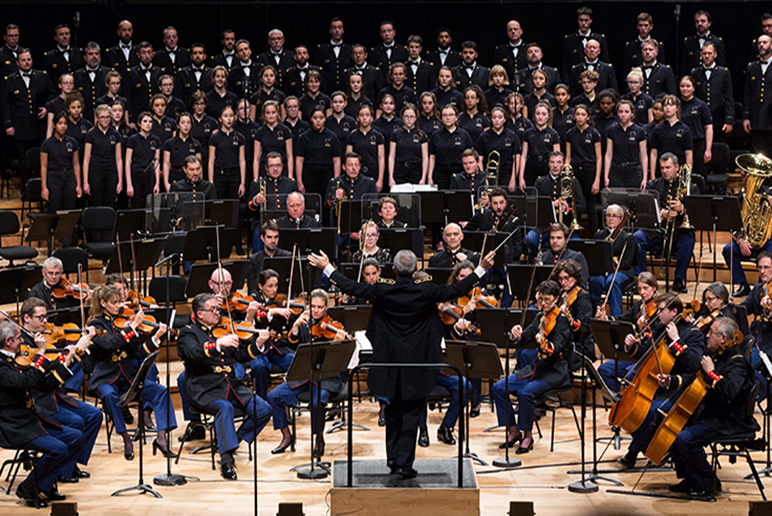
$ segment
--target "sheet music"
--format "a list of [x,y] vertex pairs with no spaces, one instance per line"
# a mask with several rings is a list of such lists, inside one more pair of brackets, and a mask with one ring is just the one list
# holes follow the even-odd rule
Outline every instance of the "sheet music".
[[772,378],[772,363],[769,358],[767,354],[763,351],[759,350],[759,355],[761,359],[765,366],[766,370],[767,377]]
[[372,352],[373,350],[372,344],[366,336],[366,330],[361,330],[354,333],[356,347],[348,366],[349,370],[359,365],[359,360],[360,352],[365,351]]

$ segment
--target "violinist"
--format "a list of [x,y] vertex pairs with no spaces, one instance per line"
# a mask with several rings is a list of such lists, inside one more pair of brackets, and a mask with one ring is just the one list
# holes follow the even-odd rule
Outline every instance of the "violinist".
[[70,352],[60,360],[50,361],[45,357],[46,339],[35,339],[35,347],[28,351],[32,355],[30,366],[25,368],[17,363],[23,341],[20,329],[14,322],[7,320],[0,322],[0,407],[0,448],[17,450],[30,449],[42,452],[28,477],[17,486],[16,497],[24,500],[27,506],[38,508],[47,507],[47,502],[41,495],[52,501],[66,499],[56,490],[55,483],[58,475],[71,475],[84,443],[84,434],[79,430],[58,424],[52,419],[44,417],[29,389],[35,388],[41,391],[51,391],[71,376],[68,367],[72,364],[76,353]]
[[[370,257],[364,259],[362,263],[362,279],[366,284],[374,285],[380,277],[380,267],[378,261],[374,258]],[[341,305],[356,305],[369,304],[369,300],[365,299],[361,299],[344,293],[341,299]]]
[[[602,320],[614,320],[634,323],[639,331],[645,328],[656,314],[657,308],[657,301],[658,283],[655,275],[649,272],[641,272],[637,278],[637,290],[640,297],[626,312],[619,316],[608,316],[603,308],[599,306],[595,317]],[[625,360],[616,360],[609,358],[598,367],[598,372],[610,389],[615,392],[621,391],[618,378],[624,378],[633,367],[635,363]]]
[[[139,329],[145,317],[142,310],[137,311],[133,318],[121,327],[117,318],[122,310],[122,301],[120,291],[115,286],[105,286],[97,289],[93,296],[88,325],[97,329],[106,331],[106,336],[94,337],[91,349],[94,365],[89,381],[88,392],[102,400],[105,410],[110,413],[117,433],[124,439],[124,456],[126,460],[133,460],[134,456],[132,439],[127,429],[123,414],[118,404],[120,396],[129,389],[136,373],[132,358],[146,356],[158,349],[167,329],[165,324],[161,323],[152,338],[140,345]],[[167,428],[167,417],[166,388],[156,382],[146,382],[142,390],[142,400],[150,404],[156,416],[157,438],[153,443],[153,453],[160,451],[165,456],[177,457],[170,450],[167,435],[168,430],[177,427],[174,411],[168,414],[171,427]]]
[[[630,334],[625,338],[625,351],[638,359],[644,356],[647,350],[657,343],[662,342],[676,359],[670,373],[680,378],[698,371],[705,348],[705,335],[682,317],[683,305],[677,294],[671,292],[660,295],[657,299],[660,329],[652,337],[641,340]],[[624,469],[634,468],[639,453],[646,450],[657,426],[655,422],[661,420],[661,413],[666,413],[672,406],[672,399],[677,399],[677,394],[684,386],[680,381],[668,392],[662,385],[657,391],[644,421],[632,435],[632,441],[626,454],[618,460]]]
[[562,223],[556,222],[549,225],[547,229],[549,236],[549,250],[543,253],[542,260],[542,264],[546,265],[550,265],[555,263],[557,257],[558,261],[573,260],[577,262],[581,268],[582,279],[580,284],[583,288],[587,288],[589,282],[588,267],[587,262],[583,254],[567,247],[569,232],[568,228]]
[[399,207],[396,199],[389,196],[379,198],[379,207],[378,214],[381,218],[381,220],[377,222],[379,229],[403,229],[408,227],[407,223],[395,220],[399,210]]
[[[316,435],[315,457],[320,457],[324,455],[325,442],[323,436],[325,419],[323,409],[328,399],[342,393],[346,386],[339,376],[321,379],[320,385],[309,386],[309,380],[285,382],[272,390],[267,397],[273,413],[274,430],[280,430],[282,437],[280,444],[270,452],[274,454],[281,454],[294,443],[295,436],[291,435],[287,419],[287,407],[298,403],[297,394],[311,390],[310,401],[311,422],[313,431]],[[289,337],[290,343],[296,344],[321,341],[342,341],[350,338],[341,325],[327,316],[328,293],[321,289],[314,289],[310,295],[310,310],[305,310],[294,322]],[[323,326],[338,326],[332,339],[324,335]],[[317,406],[317,388],[321,389],[318,400],[321,405]]]
[[724,284],[720,282],[714,282],[707,287],[703,293],[703,302],[701,311],[696,314],[688,316],[687,319],[694,324],[701,331],[706,334],[710,329],[714,320],[719,317],[725,317],[737,322],[731,306],[729,304],[729,294],[728,290]]
[[471,250],[462,247],[462,244],[464,236],[460,226],[455,223],[449,223],[445,228],[443,232],[444,250],[439,251],[430,257],[429,262],[429,267],[444,268],[451,268],[460,262],[465,260],[469,260],[474,263],[479,261],[479,256]]
[[[102,423],[103,416],[101,410],[89,404],[81,402],[76,397],[68,396],[58,389],[46,393],[35,390],[35,402],[37,407],[49,413],[51,418],[59,424],[73,428],[83,433],[84,441],[76,457],[77,462],[83,465],[87,465]],[[23,344],[32,349],[37,348],[37,340],[46,338],[46,309],[43,301],[36,298],[29,298],[23,303],[20,313],[23,328],[28,331],[22,333]],[[57,480],[61,483],[77,483],[82,478],[89,478],[90,474],[79,469],[77,464],[73,464],[72,470],[61,472]],[[71,352],[77,345],[82,349],[90,345],[93,334],[93,330],[88,333],[84,333],[74,346],[68,346]],[[73,373],[77,363],[82,383],[83,373],[80,364],[80,356],[76,355],[69,368]],[[66,388],[68,383],[74,376],[59,388]]]
[[593,306],[591,297],[581,286],[582,269],[578,263],[570,259],[560,261],[554,268],[553,274],[562,290],[559,306],[562,314],[567,318],[570,326],[570,339],[574,346],[573,363],[568,364],[573,372],[580,368],[581,355],[587,357],[593,361],[596,359],[594,339],[590,331],[589,322],[593,312]]
[[[189,403],[202,412],[214,415],[217,439],[221,462],[221,476],[227,480],[238,480],[233,455],[242,440],[251,443],[254,436],[258,435],[271,418],[270,406],[259,396],[253,396],[251,392],[235,375],[234,364],[256,358],[260,348],[269,336],[267,331],[260,330],[247,346],[241,346],[237,335],[229,334],[217,338],[213,337],[213,330],[221,321],[221,301],[212,293],[200,293],[192,301],[192,323],[181,329],[177,344],[178,353],[184,362],[186,374],[186,395]],[[234,422],[234,411],[236,407],[244,413],[245,418],[237,432]]]
[[[649,230],[638,230],[633,234],[640,248],[639,262],[636,267],[636,272],[646,271],[646,251],[660,244],[674,247],[676,251],[676,266],[673,285],[671,290],[681,294],[687,292],[686,283],[686,273],[693,253],[695,242],[694,230],[681,228],[685,214],[685,208],[679,189],[680,184],[678,159],[673,153],[666,153],[659,157],[661,176],[648,182],[647,190],[657,194],[661,208],[660,213],[661,224],[665,228],[668,221],[675,226],[672,235],[674,241],[670,245],[667,240],[672,236],[661,231]],[[700,193],[696,184],[692,183],[690,193],[694,195]]]
[[[742,347],[732,344],[733,335],[739,330],[735,320],[720,316],[711,325],[707,338],[707,355],[703,356],[700,363],[704,378],[709,388],[702,402],[702,410],[690,421],[689,426],[679,433],[671,450],[677,477],[683,481],[669,486],[670,491],[687,493],[691,496],[710,497],[722,490],[721,485],[706,457],[704,446],[724,436],[757,432],[760,428],[755,419],[748,415],[747,407],[749,392],[753,389],[755,381],[752,367],[743,354]],[[658,382],[662,387],[681,386],[692,377],[688,375],[658,375]]]
[[387,248],[381,248],[378,246],[379,232],[378,225],[370,219],[363,223],[359,234],[362,239],[361,244],[361,248],[356,250],[353,254],[352,259],[355,262],[359,262],[364,258],[372,258],[376,260],[379,265],[384,265],[391,264],[392,260],[391,251]]
[[[254,254],[249,258],[251,266],[247,272],[247,286],[250,296],[257,297],[257,291],[256,276],[263,270],[265,258],[282,257],[292,257],[292,252],[278,247],[280,235],[280,229],[276,222],[272,220],[266,220],[260,228],[259,235],[260,241],[263,244],[262,249]],[[257,249],[260,247],[253,244],[253,249]]]
[[[50,311],[75,307],[79,305],[79,300],[76,296],[57,297],[54,292],[54,288],[62,287],[66,280],[62,277],[63,271],[63,262],[58,258],[51,256],[44,261],[42,267],[42,272],[43,280],[29,290],[27,297],[35,297],[44,301],[46,305],[46,309]],[[90,304],[90,291],[84,301],[85,304]]]
[[280,229],[295,229],[316,228],[321,226],[315,217],[305,215],[305,198],[303,194],[299,192],[293,192],[288,195],[287,200],[287,215],[275,220]]
[[475,213],[465,226],[465,230],[470,231],[502,232],[508,234],[515,231],[515,235],[509,240],[505,248],[505,263],[519,262],[522,251],[522,237],[519,218],[514,215],[514,210],[508,205],[507,194],[503,188],[495,188],[489,193],[490,207]]
[[[634,237],[621,227],[625,218],[624,208],[616,204],[607,206],[605,214],[606,229],[599,230],[593,237],[597,240],[608,240],[612,242],[613,254],[618,270],[616,276],[613,270],[608,272],[605,276],[594,276],[590,278],[590,292],[596,304],[600,302],[602,292],[606,293],[611,316],[621,316],[622,302],[622,293],[621,286],[627,281],[634,276],[633,271],[634,260],[637,254],[637,244]],[[614,231],[619,229],[618,234]]]
[[[552,280],[547,280],[536,286],[536,304],[540,311],[532,323],[524,330],[519,324],[510,329],[510,339],[525,344],[537,343],[538,348],[536,361],[524,367],[519,366],[517,371],[508,377],[495,383],[491,390],[499,425],[507,427],[506,441],[499,446],[500,449],[512,448],[520,441],[516,454],[524,454],[530,452],[533,447],[532,429],[535,415],[535,402],[541,394],[549,390],[569,386],[570,331],[570,324],[561,311],[558,303],[560,298],[560,286]],[[519,404],[517,424],[514,420],[514,408],[506,406],[512,402],[506,398],[506,386],[505,382],[509,382],[509,393],[517,396]]]
[[751,332],[756,334],[756,344],[752,347],[751,358],[751,364],[756,370],[756,377],[761,385],[759,392],[759,401],[765,399],[767,394],[767,384],[766,375],[762,374],[758,369],[762,367],[759,351],[763,351],[768,355],[772,355],[772,302],[770,286],[772,281],[772,254],[768,251],[760,251],[757,260],[757,267],[759,274],[759,281],[740,305],[746,308],[748,315],[755,315],[755,320],[751,327]]

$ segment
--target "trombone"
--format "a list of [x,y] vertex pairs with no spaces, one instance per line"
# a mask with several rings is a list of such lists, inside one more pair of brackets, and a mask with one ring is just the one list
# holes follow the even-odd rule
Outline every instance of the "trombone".
[[[342,206],[343,202],[347,200],[346,191],[340,187],[340,182],[336,186],[336,193],[335,197],[336,201],[336,205],[335,210],[336,208],[337,226],[338,234],[340,234],[341,228],[341,224]],[[341,199],[337,200],[337,191],[342,191],[343,194]]]
[[[572,221],[569,229],[572,231],[582,231],[583,227],[578,223],[578,214],[576,208],[576,194],[574,186],[574,178],[572,166],[569,164],[565,164],[561,169],[559,178],[560,194],[560,198],[567,201],[568,205],[570,198],[570,210],[572,214]],[[559,222],[563,224],[563,213],[561,209],[559,212]]]
[[[680,167],[678,176],[669,187],[668,196],[666,200],[666,208],[668,216],[671,210],[671,202],[678,200],[682,202],[684,197],[690,195],[691,187],[691,178],[692,166],[685,164]],[[663,249],[661,261],[666,266],[668,266],[673,244],[673,240],[676,227],[676,217],[672,218],[668,217],[665,227],[665,233],[668,240],[663,245]],[[684,218],[678,229],[693,229],[684,207]],[[665,278],[665,267],[660,266],[659,275],[661,278]]]
[[486,178],[485,181],[485,186],[486,190],[489,190],[491,183],[494,187],[498,185],[499,175],[500,175],[501,155],[497,150],[492,150],[487,157],[485,169]]

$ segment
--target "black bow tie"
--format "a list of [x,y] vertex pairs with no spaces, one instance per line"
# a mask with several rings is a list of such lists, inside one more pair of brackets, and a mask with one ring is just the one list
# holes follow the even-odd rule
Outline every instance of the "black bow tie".
[[342,46],[342,44],[331,44],[331,47],[334,48],[341,48]]
[[26,73],[22,72],[22,77],[26,77],[28,78],[32,76],[32,74],[28,72]]
[[127,45],[125,45],[121,44],[120,47],[122,49],[131,50],[131,46]]
[[651,70],[653,68],[653,64],[652,66],[643,66],[643,70]]
[[447,50],[439,50],[438,52],[441,54],[447,54],[449,53],[449,49],[445,49]]
[[474,64],[464,64],[464,67],[470,70],[473,70],[475,66]]

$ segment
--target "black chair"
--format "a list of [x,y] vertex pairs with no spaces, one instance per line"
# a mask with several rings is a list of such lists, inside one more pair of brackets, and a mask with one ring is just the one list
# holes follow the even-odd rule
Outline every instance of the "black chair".
[[[216,470],[215,453],[218,448],[217,441],[216,427],[214,423],[214,415],[197,409],[191,405],[190,409],[193,414],[199,415],[200,419],[197,421],[189,421],[182,435],[188,435],[191,430],[197,428],[204,428],[209,434],[209,444],[204,446],[200,446],[194,449],[189,453],[192,455],[209,450],[211,457],[211,464],[212,470]],[[237,427],[246,417],[244,411],[237,407],[234,407],[234,423]],[[186,441],[180,442],[180,444],[174,464],[178,464]],[[249,450],[249,460],[252,461],[252,449],[250,445]]]
[[7,465],[8,469],[5,481],[9,483],[6,492],[11,496],[13,492],[12,488],[20,469],[23,467],[25,471],[32,471],[41,455],[39,451],[27,449],[17,449],[13,459],[8,459],[4,461],[0,467],[0,478]]
[[691,176],[692,182],[698,187],[700,194],[707,194],[708,189],[706,179],[702,175],[698,174],[692,174]]
[[[547,412],[551,412],[552,416],[552,423],[550,445],[550,452],[554,452],[554,440],[555,420],[556,412],[561,409],[570,409],[574,418],[578,433],[581,435],[581,430],[577,415],[573,404],[563,400],[561,394],[572,391],[572,386],[556,389],[552,389],[546,392],[534,402],[537,410],[541,410]],[[537,419],[535,419],[535,424],[540,440],[542,437],[542,433]]]
[[[28,246],[20,245],[0,246],[0,257],[9,261],[9,266],[14,266],[14,260],[30,260],[35,258],[39,255],[37,249]],[[0,237],[7,235],[14,235],[20,231],[20,224],[19,219],[15,212],[10,210],[0,210]],[[23,241],[23,235],[20,240]]]
[[78,265],[80,265],[88,283],[88,271],[89,267],[88,258],[88,254],[82,249],[78,247],[56,249],[51,255],[61,260],[63,265],[63,273],[67,275],[72,274],[77,274],[78,270]]
[[90,207],[83,210],[81,217],[81,221],[84,233],[84,241],[82,246],[88,253],[90,257],[107,262],[111,256],[114,248],[113,238],[117,217],[116,212],[113,208],[107,207]]
[[725,192],[727,183],[729,176],[727,172],[727,168],[730,162],[730,149],[727,143],[720,142],[714,142],[712,148],[712,161],[705,165],[709,172],[706,177],[706,181],[708,186],[708,191],[700,192],[706,194],[712,192],[721,194]]
[[27,205],[27,211],[31,213],[33,204],[38,203],[41,212],[43,209],[44,200],[42,198],[42,180],[38,177],[28,179],[25,189],[21,196],[22,204],[20,218],[24,219],[25,205]]

